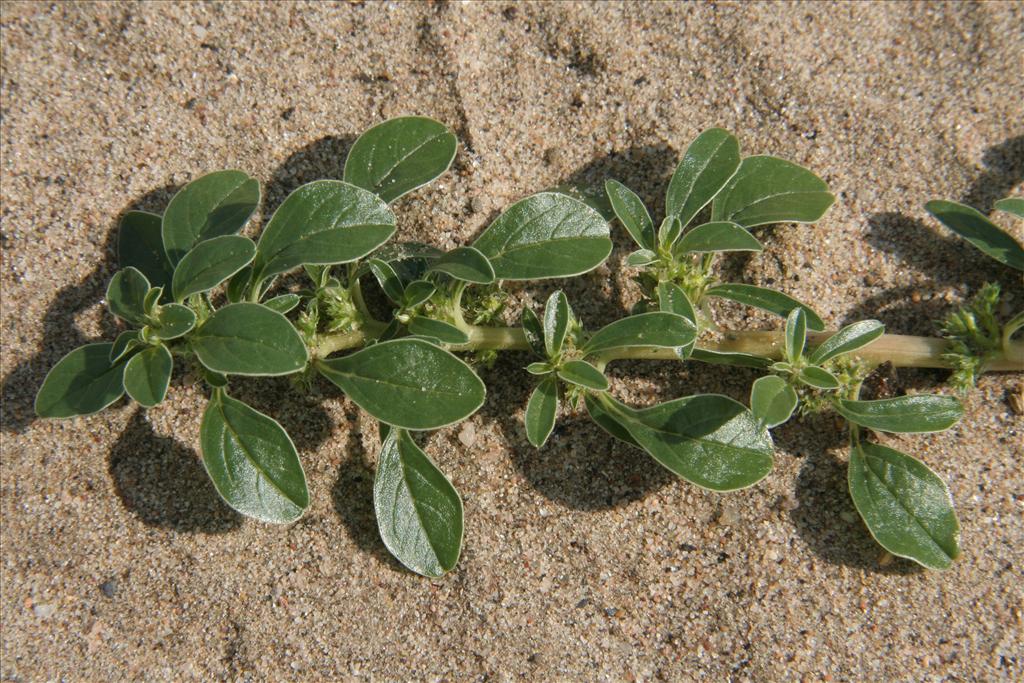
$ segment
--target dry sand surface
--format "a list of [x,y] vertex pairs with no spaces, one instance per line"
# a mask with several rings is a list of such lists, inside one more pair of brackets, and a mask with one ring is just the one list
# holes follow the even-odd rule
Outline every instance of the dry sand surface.
[[[711,125],[736,131],[747,153],[772,153],[808,166],[828,181],[839,201],[817,225],[765,229],[766,254],[725,264],[731,274],[811,301],[831,325],[876,316],[897,333],[922,334],[985,280],[1000,280],[1018,309],[1024,301],[1020,280],[950,237],[921,208],[931,197],[964,200],[988,210],[995,199],[1020,190],[1024,164],[1024,6],[1016,4],[675,5],[459,3],[401,4],[2,3],[2,243],[3,249],[2,680],[689,680],[1020,680],[1024,673],[1021,614],[1024,582],[1024,422],[1005,401],[1021,376],[989,376],[967,397],[964,421],[947,433],[898,439],[900,447],[923,457],[951,486],[963,527],[964,557],[947,573],[931,573],[885,555],[864,530],[845,491],[845,443],[830,418],[807,418],[776,430],[777,468],[751,491],[716,496],[679,481],[577,415],[565,415],[544,451],[529,448],[520,421],[529,390],[523,356],[509,356],[482,374],[490,389],[485,408],[463,425],[430,435],[427,449],[464,495],[467,527],[463,557],[455,572],[436,582],[415,576],[391,561],[376,531],[370,496],[378,439],[372,421],[325,384],[310,398],[275,380],[242,384],[239,393],[286,424],[305,463],[313,503],[303,520],[286,528],[243,520],[218,501],[195,450],[204,389],[178,378],[166,403],[147,413],[124,401],[100,415],[68,421],[35,421],[31,401],[47,369],[72,347],[116,332],[100,301],[113,271],[116,219],[128,208],[162,209],[176,187],[210,170],[244,168],[267,187],[263,218],[300,182],[339,175],[352,136],[387,117],[411,112],[436,117],[454,128],[462,144],[452,174],[396,203],[401,236],[447,248],[467,242],[510,202],[556,183],[618,177],[661,208],[668,175],[689,139]],[[744,399],[754,375],[742,370],[638,362],[613,366],[617,394],[637,404],[705,390]],[[621,316],[637,295],[621,262],[628,245],[620,228],[609,265],[577,280],[514,288],[517,308],[564,286],[578,311],[594,326]],[[881,391],[926,390],[941,386],[942,372],[900,370]],[[737,308],[722,311],[731,325],[777,324]]]

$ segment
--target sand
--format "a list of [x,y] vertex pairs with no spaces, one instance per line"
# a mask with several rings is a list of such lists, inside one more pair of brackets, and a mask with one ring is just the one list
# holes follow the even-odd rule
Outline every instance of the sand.
[[[520,422],[529,389],[522,356],[509,356],[485,372],[489,400],[469,422],[428,436],[427,449],[465,497],[466,542],[458,569],[439,581],[417,578],[389,558],[375,528],[370,495],[378,439],[373,422],[326,384],[307,397],[276,380],[240,384],[240,395],[286,424],[305,463],[313,503],[302,521],[283,528],[242,519],[217,500],[195,450],[204,389],[179,376],[166,403],[146,413],[124,402],[97,416],[59,422],[32,419],[32,399],[47,369],[73,347],[117,331],[101,300],[115,264],[116,223],[127,208],[161,209],[177,187],[209,170],[243,168],[266,184],[265,217],[301,182],[339,175],[352,136],[389,116],[412,113],[435,116],[456,130],[461,146],[452,174],[396,203],[401,236],[448,248],[469,241],[508,203],[560,182],[619,178],[660,208],[667,178],[686,144],[702,129],[719,125],[738,133],[746,153],[772,153],[808,166],[829,182],[839,201],[818,224],[764,230],[765,255],[727,262],[726,272],[812,302],[831,326],[875,316],[896,333],[922,334],[986,280],[1000,281],[1018,310],[1024,299],[1020,280],[950,237],[921,208],[929,198],[964,199],[986,210],[1024,178],[1024,10],[1018,3],[753,5],[433,3],[429,4],[129,4],[6,2],[2,6],[2,587],[2,680],[69,680],[998,680],[1024,677],[1021,613],[1024,594],[1024,421],[1005,400],[1021,376],[989,376],[965,399],[965,419],[948,433],[892,439],[924,459],[950,484],[963,527],[963,556],[948,573],[931,573],[886,555],[866,533],[845,491],[845,439],[828,417],[807,418],[776,430],[776,470],[750,491],[716,496],[677,480],[579,415],[565,415],[544,451],[529,448]],[[754,374],[740,370],[636,362],[612,366],[617,395],[638,404],[708,390],[744,399]],[[575,280],[514,288],[514,309],[562,286],[592,326],[620,317],[637,295],[621,262],[629,247],[619,228],[610,264]],[[942,371],[901,371],[886,377],[888,393],[941,388]],[[773,322],[735,307],[722,313],[728,324],[759,327]]]

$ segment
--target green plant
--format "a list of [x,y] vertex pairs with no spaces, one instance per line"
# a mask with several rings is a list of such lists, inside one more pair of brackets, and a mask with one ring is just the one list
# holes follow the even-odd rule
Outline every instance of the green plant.
[[[108,309],[130,327],[111,343],[90,344],[70,352],[49,372],[36,398],[36,412],[44,418],[89,415],[111,405],[125,393],[147,408],[165,399],[175,362],[193,366],[209,386],[210,398],[199,429],[203,461],[216,489],[230,507],[257,519],[288,524],[302,515],[310,500],[298,452],[281,425],[229,394],[231,376],[292,375],[302,387],[320,374],[382,425],[373,499],[382,540],[405,567],[435,577],[455,566],[462,546],[463,506],[455,488],[416,443],[413,432],[442,428],[471,416],[484,402],[485,386],[459,352],[487,361],[498,351],[530,351],[539,358],[525,369],[540,379],[525,409],[525,429],[531,444],[542,446],[553,428],[560,402],[585,410],[609,434],[643,450],[675,474],[702,487],[725,492],[754,485],[772,468],[773,446],[769,429],[786,421],[796,410],[833,410],[851,422],[850,491],[870,531],[889,551],[940,569],[958,555],[958,526],[947,488],[921,461],[863,439],[862,430],[920,432],[946,429],[961,415],[959,401],[947,396],[908,396],[871,401],[859,400],[861,381],[883,360],[902,366],[947,367],[943,340],[886,335],[878,321],[856,322],[831,335],[811,308],[777,291],[716,280],[714,264],[721,252],[763,249],[750,230],[761,224],[817,220],[834,201],[823,182],[806,169],[766,155],[741,158],[737,138],[717,128],[704,133],[689,147],[668,188],[667,214],[658,231],[638,196],[613,180],[606,187],[615,214],[641,247],[627,258],[645,294],[632,315],[589,333],[560,290],[550,297],[541,317],[527,307],[518,326],[502,327],[503,281],[571,277],[603,264],[612,250],[608,220],[596,208],[560,191],[538,193],[509,206],[473,243],[445,253],[416,243],[388,244],[397,226],[388,203],[444,174],[455,156],[457,140],[443,125],[426,118],[408,117],[386,121],[357,138],[344,165],[344,181],[320,180],[298,187],[277,209],[256,242],[238,235],[260,202],[259,183],[240,171],[218,171],[191,182],[174,196],[163,215],[130,211],[121,222],[118,271],[107,292]],[[752,387],[751,408],[723,395],[696,395],[638,409],[614,399],[604,368],[617,359],[646,359],[736,364],[767,371]],[[719,330],[711,303],[726,298],[784,316],[784,332]],[[375,283],[390,305],[383,320],[368,307],[362,288]],[[1020,369],[1021,361],[1004,349],[987,356],[985,369]],[[302,268],[309,285],[290,292],[279,277]]]

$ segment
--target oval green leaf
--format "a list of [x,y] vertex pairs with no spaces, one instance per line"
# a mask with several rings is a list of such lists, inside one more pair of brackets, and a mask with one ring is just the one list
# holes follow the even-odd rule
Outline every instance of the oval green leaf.
[[123,378],[124,388],[129,396],[144,407],[152,407],[163,401],[167,392],[173,368],[173,359],[169,350],[163,345],[149,347],[131,357],[125,365]]
[[684,228],[719,192],[740,167],[740,149],[738,139],[723,129],[713,128],[701,133],[689,146],[674,173],[669,185],[666,198],[666,214],[678,217]]
[[425,341],[414,339],[398,339],[377,344],[340,358],[322,360],[317,363],[318,371],[344,391],[355,403],[382,422],[405,429],[418,430],[436,429],[460,421],[478,410],[486,397],[484,384],[467,364],[447,351]]
[[121,269],[133,267],[140,271],[153,287],[163,287],[165,292],[170,293],[173,269],[164,250],[162,238],[162,216],[140,211],[129,211],[122,218],[118,233],[118,262]]
[[1010,197],[996,201],[993,207],[997,210],[1009,213],[1019,218],[1024,219],[1024,198],[1016,197]]
[[697,316],[693,306],[683,289],[673,282],[659,282],[656,292],[659,309],[663,312],[673,313],[685,318],[693,324],[695,332],[694,341],[684,345],[676,349],[677,355],[682,359],[689,358],[693,352],[698,332],[696,324]]
[[748,251],[759,252],[763,251],[763,245],[748,231],[740,225],[730,222],[713,222],[700,225],[686,232],[674,248],[675,254]]
[[960,530],[951,495],[945,483],[921,461],[895,450],[879,445],[863,442],[852,448],[848,470],[848,486],[855,506],[873,537],[891,554],[910,559],[930,569],[946,570],[960,554],[959,542]]
[[752,386],[750,399],[752,412],[755,418],[766,428],[772,428],[786,422],[791,416],[798,404],[798,395],[792,386],[781,377],[774,375],[762,377],[754,382]]
[[268,308],[282,314],[286,314],[298,306],[301,301],[301,297],[294,293],[287,293],[275,297],[264,302],[264,305]]
[[657,246],[655,236],[653,221],[646,207],[638,196],[623,184],[609,178],[604,185],[615,215],[626,229],[637,245],[646,250],[655,250]]
[[260,203],[260,189],[258,181],[241,171],[227,170],[208,174],[189,183],[172,198],[164,214],[162,222],[162,243],[170,263],[175,266],[197,243],[219,236],[237,234],[242,228]]
[[572,360],[563,364],[557,371],[557,376],[567,382],[589,389],[597,391],[607,391],[609,387],[608,381],[601,371],[589,363],[581,360]]
[[197,329],[190,339],[191,346],[202,364],[211,370],[225,374],[252,375],[283,375],[302,370],[308,360],[307,349],[297,331],[283,315],[262,305],[253,303],[235,303],[218,310]]
[[620,422],[618,417],[603,404],[597,394],[587,393],[584,400],[588,413],[593,421],[611,436],[637,448],[642,448],[630,434],[626,427]]
[[195,313],[189,308],[183,305],[173,303],[158,307],[153,315],[154,319],[146,329],[159,339],[166,340],[178,338],[188,333],[195,327],[197,320]]
[[827,370],[819,366],[810,365],[801,369],[799,373],[799,380],[805,384],[818,389],[827,390],[839,389],[840,384],[836,377]]
[[631,253],[625,258],[626,265],[633,267],[640,267],[657,262],[659,258],[658,254],[653,251],[645,249],[641,249]]
[[318,180],[299,187],[287,197],[271,218],[258,243],[255,267],[258,282],[306,264],[337,264],[350,262],[362,258],[386,242],[395,231],[395,218],[385,202],[375,194],[344,182],[333,180]]
[[582,202],[561,193],[538,193],[514,204],[498,217],[472,244],[490,260],[498,280],[526,280],[576,276],[594,269],[608,257],[612,248],[608,224],[597,211]]
[[685,347],[692,344],[696,337],[696,329],[693,323],[683,316],[668,312],[661,311],[630,316],[613,322],[597,331],[583,347],[584,354],[596,354],[613,349],[636,347]]
[[855,424],[880,431],[899,433],[922,433],[942,431],[949,428],[959,420],[964,410],[960,402],[956,397],[936,395],[915,395],[867,401],[839,399],[835,405],[837,411],[845,418]]
[[447,171],[457,152],[457,139],[442,123],[426,117],[409,116],[390,119],[368,130],[358,137],[348,154],[344,169],[344,181],[376,194],[388,203],[432,181]]
[[712,211],[712,221],[731,221],[748,228],[760,225],[785,222],[808,223],[818,220],[836,200],[828,190],[827,184],[810,171],[793,163],[770,156],[752,156],[743,159],[738,170],[714,200]]
[[770,312],[785,318],[794,308],[799,307],[803,309],[807,317],[807,327],[815,331],[822,331],[825,326],[820,317],[808,306],[778,291],[746,284],[728,283],[713,286],[706,291],[709,296],[715,296],[728,299]]
[[172,280],[173,296],[176,301],[182,302],[188,295],[209,291],[237,273],[250,263],[255,255],[256,245],[248,238],[236,235],[224,235],[200,242],[181,259],[175,269]]
[[474,247],[459,247],[445,254],[430,265],[428,271],[442,272],[457,280],[478,284],[491,284],[495,279],[495,272],[489,260],[484,254]]
[[413,308],[422,304],[431,298],[436,291],[436,288],[434,284],[424,280],[416,280],[409,283],[405,290],[403,301],[404,308]]
[[299,518],[308,506],[309,498],[304,472],[291,439],[279,423],[242,402],[228,396],[220,390],[215,390],[202,419],[200,437],[204,465],[216,489],[227,504],[240,513],[266,522],[289,523]]
[[546,303],[543,322],[544,336],[544,345],[549,358],[555,357],[561,352],[569,327],[572,315],[566,295],[560,289],[551,294]]
[[820,344],[809,357],[809,361],[814,364],[819,365],[837,356],[851,352],[867,345],[884,334],[885,326],[877,320],[866,320],[856,322],[846,326]]
[[150,290],[150,284],[144,275],[134,267],[129,267],[117,272],[110,281],[106,294],[108,308],[112,314],[134,325],[144,325],[146,321],[146,296]]
[[537,448],[541,448],[545,444],[555,425],[559,399],[558,394],[558,382],[554,377],[549,375],[542,380],[532,393],[526,408],[524,420],[527,437],[530,444]]
[[672,249],[679,239],[682,233],[683,226],[677,217],[670,215],[665,217],[658,230],[658,242],[661,248],[666,249]]
[[136,349],[144,345],[139,330],[129,330],[121,332],[115,340],[111,348],[109,359],[112,364],[115,363],[127,354]]
[[806,331],[807,325],[806,318],[806,314],[803,308],[796,307],[788,313],[785,328],[785,354],[790,363],[796,363],[802,357],[805,344],[806,344]]
[[525,307],[522,312],[521,321],[521,325],[528,343],[535,354],[542,357],[546,357],[545,340],[543,325],[532,309]]
[[973,208],[956,202],[936,200],[925,204],[926,210],[945,226],[959,235],[990,257],[1017,270],[1024,271],[1024,248],[1011,236],[989,220],[985,215]]
[[454,486],[415,443],[409,434],[402,430],[391,430],[382,445],[374,483],[374,505],[379,531],[386,547],[404,566],[417,573],[429,577],[438,577],[455,567],[460,554],[464,527],[462,501]]
[[387,297],[393,302],[400,305],[404,298],[404,286],[401,280],[393,268],[387,262],[374,258],[368,259],[368,265],[375,278]]
[[421,316],[415,316],[408,325],[408,331],[412,334],[436,339],[445,344],[458,345],[469,343],[469,338],[466,333],[450,323]]
[[98,343],[83,346],[75,349],[63,357],[48,373],[36,397],[34,406],[37,416],[47,418],[65,418],[96,413],[118,400],[124,393],[123,383],[124,361],[112,363],[109,357],[114,344],[108,343]]

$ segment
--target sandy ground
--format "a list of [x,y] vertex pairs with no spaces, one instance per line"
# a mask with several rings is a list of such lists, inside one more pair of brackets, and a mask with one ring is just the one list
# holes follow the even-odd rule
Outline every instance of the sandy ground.
[[[770,477],[748,492],[715,496],[673,479],[638,452],[612,441],[582,416],[565,415],[547,449],[531,450],[520,423],[528,392],[523,357],[511,356],[486,373],[489,400],[467,424],[431,435],[428,450],[465,496],[465,551],[457,570],[438,582],[411,575],[389,558],[376,532],[370,500],[377,439],[372,423],[328,386],[306,398],[279,381],[246,383],[242,395],[286,424],[300,449],[314,500],[306,517],[287,529],[243,520],[218,501],[195,451],[203,388],[176,380],[170,400],[147,414],[124,402],[97,416],[64,422],[33,420],[32,399],[49,366],[82,342],[112,337],[116,325],[100,304],[114,261],[116,218],[130,207],[161,210],[175,188],[210,169],[244,168],[267,185],[264,217],[300,182],[339,175],[352,135],[391,115],[433,115],[456,130],[462,145],[452,174],[396,204],[402,237],[448,247],[466,242],[513,200],[564,181],[623,180],[660,207],[668,175],[688,141],[704,128],[721,125],[738,133],[747,153],[773,153],[809,166],[827,180],[840,200],[818,225],[765,230],[766,254],[726,264],[731,273],[813,302],[831,325],[877,316],[895,332],[921,334],[986,279],[1002,281],[1018,309],[1024,299],[1020,281],[955,241],[922,212],[928,198],[960,198],[987,209],[1024,177],[1024,8],[1015,4],[604,5],[485,3],[381,4],[2,3],[2,250],[2,680],[507,680],[1020,680],[1024,673],[1021,615],[1024,580],[1024,419],[1013,414],[1004,397],[1021,376],[989,376],[967,399],[965,420],[945,434],[897,439],[949,481],[962,521],[964,557],[947,573],[928,573],[887,557],[869,538],[846,495],[844,439],[828,418],[806,419],[777,430],[777,467]],[[751,372],[637,362],[613,367],[618,394],[639,404],[703,390],[746,397]],[[610,265],[563,285],[586,320],[597,325],[620,316],[637,294],[620,262],[628,248],[620,230]],[[938,387],[942,372],[903,371],[887,378],[889,392]],[[517,301],[540,301],[557,283],[517,289]],[[733,308],[723,313],[731,324],[761,325],[768,321]]]

